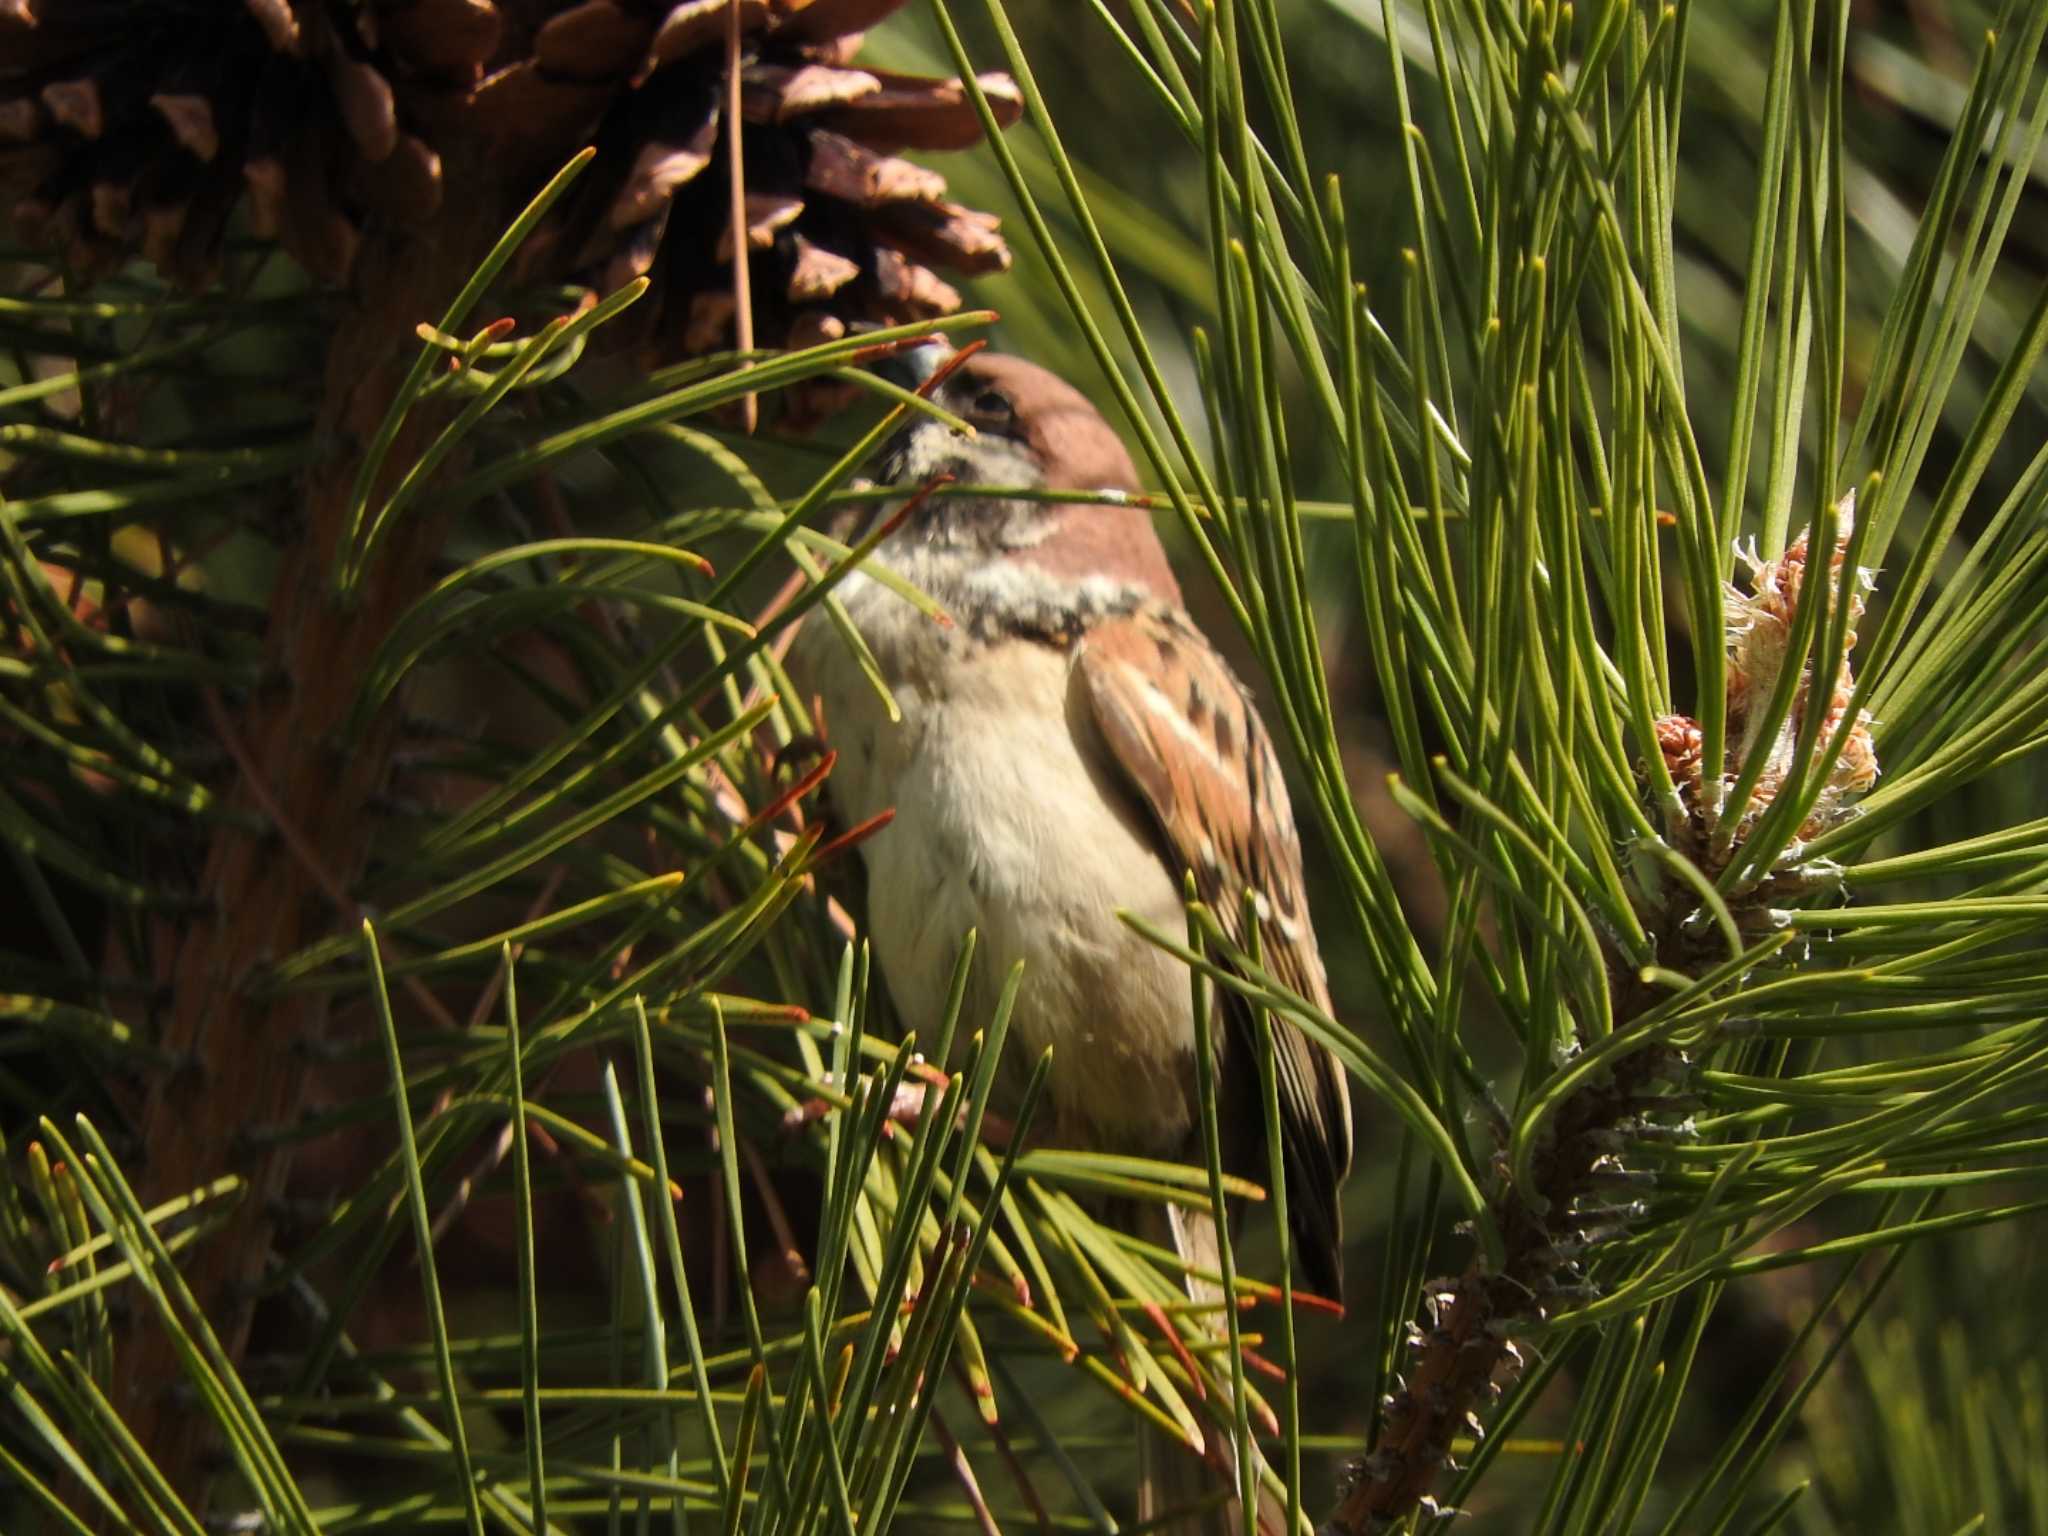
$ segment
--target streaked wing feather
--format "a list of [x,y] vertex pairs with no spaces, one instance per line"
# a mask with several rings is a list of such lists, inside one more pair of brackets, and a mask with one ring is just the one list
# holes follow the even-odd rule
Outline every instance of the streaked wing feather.
[[[1181,613],[1157,606],[1091,628],[1076,654],[1076,671],[1098,730],[1111,755],[1151,814],[1170,865],[1194,871],[1197,889],[1239,946],[1249,948],[1243,919],[1244,892],[1255,891],[1264,902],[1259,939],[1265,966],[1274,977],[1327,1015],[1330,1006],[1326,978],[1307,913],[1300,846],[1277,757],[1251,699],[1219,654]],[[1295,1238],[1312,1285],[1341,1297],[1341,1237],[1337,1193],[1352,1156],[1348,1086],[1338,1062],[1288,1020],[1275,1018],[1275,1044],[1282,1133]],[[1226,1008],[1230,1049],[1246,1072],[1257,1057],[1250,1010],[1233,996]]]

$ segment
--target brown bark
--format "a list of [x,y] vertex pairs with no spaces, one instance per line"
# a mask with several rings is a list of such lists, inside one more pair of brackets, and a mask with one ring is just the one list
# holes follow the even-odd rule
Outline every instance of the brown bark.
[[[1320,1528],[1321,1536],[1375,1536],[1430,1502],[1459,1436],[1483,1437],[1482,1415],[1520,1366],[1512,1338],[1557,1310],[1560,1274],[1604,1223],[1575,1204],[1595,1191],[1620,1128],[1642,1116],[1669,1111],[1678,1099],[1654,1085],[1683,1078],[1683,1058],[1654,1040],[1618,1061],[1606,1079],[1589,1083],[1564,1101],[1531,1171],[1541,1210],[1506,1186],[1493,1203],[1504,1257],[1497,1270],[1476,1257],[1460,1277],[1431,1281],[1424,1287],[1424,1316],[1410,1334],[1405,1376],[1383,1400],[1382,1419],[1369,1452],[1353,1464],[1340,1506]],[[1647,986],[1619,965],[1610,972],[1616,1029],[1625,1032],[1655,999]],[[1712,956],[1698,941],[1671,936],[1659,950],[1662,963],[1696,972]]]
[[1506,1257],[1499,1271],[1476,1259],[1461,1276],[1425,1287],[1429,1326],[1412,1335],[1407,1380],[1391,1394],[1372,1450],[1354,1469],[1353,1481],[1326,1530],[1362,1536],[1385,1530],[1425,1502],[1450,1462],[1454,1438],[1483,1436],[1480,1415],[1497,1394],[1499,1378],[1519,1369],[1511,1336],[1518,1326],[1540,1322],[1552,1307],[1559,1268],[1587,1219],[1573,1213],[1570,1203],[1588,1188],[1612,1131],[1625,1120],[1659,1106],[1659,1097],[1647,1093],[1650,1080],[1670,1072],[1670,1053],[1653,1046],[1619,1063],[1612,1080],[1576,1094],[1561,1107],[1555,1138],[1535,1169],[1537,1184],[1550,1197],[1550,1210],[1540,1216],[1510,1191],[1496,1206]]
[[[164,1200],[233,1171],[248,1188],[226,1225],[191,1252],[186,1281],[232,1358],[240,1359],[275,1235],[272,1211],[291,1166],[290,1144],[244,1139],[243,1128],[290,1123],[298,1114],[317,1058],[303,1048],[322,1037],[329,1009],[324,993],[265,997],[252,985],[268,964],[350,923],[327,896],[313,864],[346,887],[360,875],[366,849],[365,808],[385,780],[398,713],[390,706],[366,730],[341,738],[372,655],[399,615],[427,586],[449,522],[430,494],[413,503],[373,560],[352,603],[336,600],[332,581],[357,468],[419,345],[414,327],[440,314],[508,219],[471,191],[453,196],[435,225],[404,237],[372,238],[360,253],[354,299],[333,332],[317,429],[331,449],[305,477],[302,528],[285,556],[269,609],[267,647],[272,681],[229,709],[231,724],[263,784],[260,796],[244,778],[233,787],[233,803],[260,816],[265,797],[311,850],[312,861],[297,856],[275,830],[255,835],[220,822],[206,855],[200,890],[207,909],[177,936],[163,1045],[180,1064],[152,1086],[142,1123],[145,1200]],[[218,1440],[211,1420],[175,1388],[178,1358],[154,1315],[139,1311],[119,1347],[119,1407],[138,1440],[182,1496],[199,1508]],[[387,492],[446,418],[445,410],[414,410],[386,460],[379,493]]]

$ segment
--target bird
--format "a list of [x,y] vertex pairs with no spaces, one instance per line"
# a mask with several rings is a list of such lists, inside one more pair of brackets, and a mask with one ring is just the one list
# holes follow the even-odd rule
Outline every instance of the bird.
[[[859,567],[836,590],[897,705],[892,712],[842,638],[824,623],[802,625],[787,657],[791,681],[818,710],[835,763],[827,787],[834,816],[854,825],[892,810],[894,818],[863,843],[868,939],[897,1014],[930,1039],[944,1013],[964,932],[978,935],[964,1017],[988,1017],[1015,962],[1025,963],[1009,1027],[1025,1061],[1053,1049],[1046,1090],[1053,1144],[1186,1162],[1203,1161],[1189,969],[1118,917],[1128,912],[1172,933],[1185,929],[1186,879],[1242,948],[1245,904],[1257,913],[1263,967],[1328,1017],[1329,987],[1307,906],[1301,846],[1277,754],[1251,694],[1189,615],[1122,439],[1078,388],[1022,357],[978,350],[953,365],[929,396],[972,430],[919,414],[883,448],[877,479],[905,490],[908,512],[868,556],[937,601],[950,622],[940,622]],[[1273,1022],[1292,1245],[1312,1290],[1342,1301],[1340,1189],[1352,1159],[1352,1121],[1345,1071],[1328,1049],[1279,1016]],[[1269,1175],[1253,1016],[1237,995],[1219,987],[1211,1018],[1225,1169],[1264,1184]],[[1220,1259],[1212,1216],[1186,1207],[1145,1205],[1133,1217],[1140,1236],[1170,1247],[1190,1270],[1216,1272]],[[1204,1492],[1202,1466],[1191,1455],[1141,1446],[1140,1519]],[[941,346],[910,354],[924,380],[948,360]],[[948,478],[976,492],[915,498],[908,493]],[[1052,489],[1109,494],[1080,502],[1019,493]],[[1197,1300],[1222,1293],[1190,1279]]]

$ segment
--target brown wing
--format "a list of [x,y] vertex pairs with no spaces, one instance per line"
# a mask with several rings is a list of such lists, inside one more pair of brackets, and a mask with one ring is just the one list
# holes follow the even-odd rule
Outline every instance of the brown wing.
[[[1327,982],[1307,912],[1300,845],[1278,760],[1254,704],[1222,658],[1183,614],[1155,605],[1092,628],[1076,650],[1076,674],[1104,742],[1153,818],[1171,866],[1193,871],[1199,892],[1235,940],[1243,944],[1243,893],[1250,889],[1263,898],[1260,944],[1267,970],[1313,1005],[1329,1013]],[[1341,1299],[1341,1234],[1337,1191],[1352,1158],[1348,1084],[1335,1058],[1282,1018],[1275,1020],[1278,1085],[1291,1223],[1307,1276],[1317,1291]],[[1231,1050],[1242,1073],[1257,1059],[1248,1010],[1234,998],[1227,1005]]]

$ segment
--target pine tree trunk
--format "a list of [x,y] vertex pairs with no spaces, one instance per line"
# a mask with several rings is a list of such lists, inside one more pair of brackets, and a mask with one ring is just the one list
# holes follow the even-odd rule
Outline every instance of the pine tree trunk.
[[[207,851],[200,889],[208,910],[176,937],[163,1046],[179,1064],[153,1085],[140,1135],[150,1159],[143,1193],[150,1202],[172,1198],[230,1172],[246,1180],[246,1192],[225,1225],[192,1251],[186,1281],[233,1359],[242,1355],[275,1236],[274,1209],[290,1170],[293,1145],[244,1132],[291,1124],[300,1113],[330,1010],[324,991],[267,995],[260,989],[267,967],[310,941],[356,924],[353,908],[338,910],[329,890],[351,891],[365,863],[367,807],[384,785],[400,711],[389,704],[365,731],[341,737],[374,651],[429,582],[449,521],[430,495],[419,499],[390,533],[348,604],[335,596],[332,573],[350,528],[349,500],[362,459],[416,352],[418,323],[436,320],[507,222],[474,191],[485,178],[451,176],[449,203],[432,227],[403,236],[371,235],[359,254],[355,294],[333,333],[317,430],[331,450],[304,478],[303,533],[287,551],[268,613],[268,682],[243,700],[226,700],[228,722],[260,781],[260,791],[237,769],[231,802],[268,823],[273,805],[283,826],[258,835],[221,823]],[[171,1340],[149,1312],[138,1311],[118,1356],[123,1416],[180,1494],[196,1503],[216,1462],[214,1423],[173,1387],[182,1374]],[[385,494],[447,417],[431,406],[413,411],[387,456],[378,495]]]

